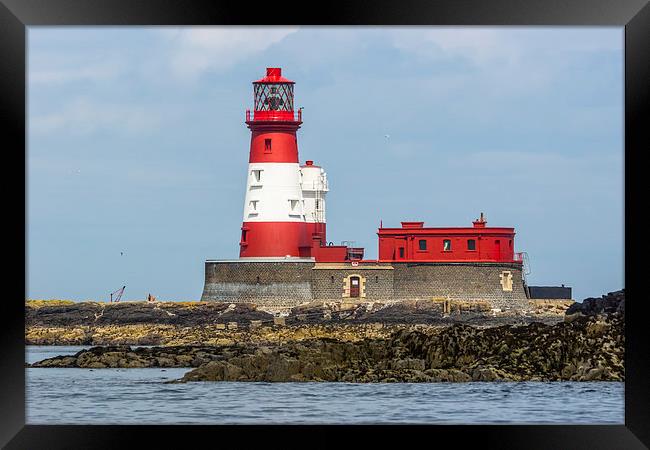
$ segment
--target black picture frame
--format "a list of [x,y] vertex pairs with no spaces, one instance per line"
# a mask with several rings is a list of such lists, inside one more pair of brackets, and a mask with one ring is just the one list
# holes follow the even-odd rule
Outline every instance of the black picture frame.
[[[650,85],[650,7],[647,0],[413,0],[360,2],[329,2],[310,6],[305,2],[287,1],[257,5],[229,0],[0,0],[0,122],[3,132],[4,174],[20,172],[26,177],[26,27],[41,25],[222,25],[296,24],[305,25],[531,25],[613,26],[625,27],[625,239],[626,342],[625,424],[610,426],[569,425],[547,426],[360,426],[123,426],[43,426],[25,425],[25,387],[24,306],[26,279],[26,240],[5,258],[5,286],[12,286],[11,294],[2,299],[5,324],[1,332],[1,397],[3,412],[0,422],[0,443],[10,449],[103,448],[129,447],[138,439],[144,439],[148,447],[188,448],[202,441],[218,446],[229,442],[246,447],[267,442],[287,446],[338,446],[357,434],[363,439],[373,437],[383,440],[394,434],[409,442],[439,443],[449,439],[454,447],[475,443],[483,448],[572,449],[623,449],[648,448],[650,440],[649,375],[645,358],[648,353],[647,299],[643,298],[639,281],[645,269],[642,259],[647,247],[639,230],[644,224],[641,215],[648,189],[644,181],[645,170],[640,158],[650,149],[650,109],[648,105]],[[22,196],[14,196],[13,215],[5,214],[5,242],[20,242],[13,236],[26,236],[26,195],[24,178]]]

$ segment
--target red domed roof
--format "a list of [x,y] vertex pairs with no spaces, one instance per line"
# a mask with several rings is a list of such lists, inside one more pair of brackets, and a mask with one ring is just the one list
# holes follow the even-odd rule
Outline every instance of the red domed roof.
[[252,83],[289,83],[294,84],[296,83],[281,76],[281,68],[266,68],[266,76]]

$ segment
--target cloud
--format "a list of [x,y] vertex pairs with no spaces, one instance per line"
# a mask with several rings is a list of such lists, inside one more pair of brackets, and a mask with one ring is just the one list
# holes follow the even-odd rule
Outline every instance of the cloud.
[[77,134],[90,134],[99,130],[108,129],[114,132],[138,133],[151,131],[157,129],[161,126],[162,116],[153,109],[141,106],[108,104],[104,103],[98,104],[84,98],[79,98],[69,103],[58,111],[44,115],[30,116],[29,125],[29,131],[38,134],[50,133],[60,131],[65,131]]
[[228,69],[252,56],[261,52],[281,41],[289,35],[298,31],[298,27],[194,27],[187,29],[167,29],[158,31],[168,42],[171,47],[170,65],[173,74],[182,79],[194,79],[204,73],[213,71],[218,72]]
[[84,62],[78,62],[75,67],[66,68],[44,69],[28,70],[28,80],[29,84],[33,83],[40,84],[49,84],[73,82],[86,81],[103,81],[112,80],[124,72],[125,68],[123,63],[115,61],[106,61],[102,62],[84,65]]
[[[107,82],[128,74],[142,80],[148,78],[157,81],[170,75],[173,81],[193,80],[207,72],[222,72],[249,58],[262,52],[297,31],[298,27],[222,27],[165,27],[155,28],[138,37],[122,33],[112,34],[68,32],[53,37],[38,31],[31,34],[28,79],[32,85],[57,85],[82,81]],[[62,41],[56,46],[47,46],[44,42],[52,39]],[[127,42],[127,47],[119,48],[122,42]]]
[[538,52],[571,53],[575,52],[622,51],[622,30],[613,28],[609,29],[596,28],[576,29],[550,28],[535,28],[453,27],[428,27],[405,30],[401,29],[389,33],[393,46],[401,50],[431,59],[461,57],[477,65],[497,62],[511,64],[518,64],[524,60],[528,61]]
[[496,29],[478,28],[454,28],[442,27],[438,28],[417,29],[409,30],[400,29],[391,33],[392,44],[398,49],[427,58],[440,59],[459,56],[479,65],[496,59],[501,60],[509,60],[517,55],[517,48],[514,43],[504,37],[504,33]]
[[406,54],[414,55],[422,61],[436,64],[465,62],[466,67],[454,76],[479,86],[482,91],[497,97],[519,95],[526,92],[550,87],[554,81],[566,75],[576,63],[578,57],[585,57],[600,52],[622,52],[623,43],[621,30],[613,28],[606,29],[598,28],[572,29],[557,28],[449,27],[428,27],[394,31],[389,34],[392,45]]

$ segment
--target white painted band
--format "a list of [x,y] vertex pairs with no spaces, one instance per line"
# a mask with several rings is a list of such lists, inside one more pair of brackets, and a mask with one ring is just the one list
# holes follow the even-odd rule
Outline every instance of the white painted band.
[[305,218],[303,206],[303,198],[300,183],[300,168],[298,163],[249,163],[243,217],[243,222],[304,222]]

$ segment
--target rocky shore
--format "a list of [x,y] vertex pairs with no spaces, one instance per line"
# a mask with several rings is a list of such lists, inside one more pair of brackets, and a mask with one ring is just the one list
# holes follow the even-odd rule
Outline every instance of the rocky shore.
[[[355,303],[315,302],[295,307],[284,317],[276,317],[252,304],[234,304],[210,302],[133,302],[112,304],[93,302],[31,301],[26,303],[26,345],[225,345],[233,342],[250,341],[256,342],[286,340],[292,336],[329,337],[340,339],[342,335],[358,335],[360,339],[364,337],[379,337],[373,330],[375,325],[390,328],[407,328],[411,326],[439,327],[462,323],[481,327],[505,325],[518,325],[539,322],[550,324],[561,322],[572,301],[533,301],[528,310],[499,311],[491,309],[487,303],[452,301],[446,314],[440,302],[419,300],[399,303]],[[357,326],[357,331],[350,333],[349,326]],[[370,329],[362,325],[374,325]]]
[[374,323],[320,324],[279,327],[260,327],[254,330],[214,329],[227,334],[210,342],[210,325],[203,327],[207,340],[201,345],[182,345],[148,348],[132,348],[128,346],[96,347],[73,355],[53,358],[35,363],[31,367],[194,367],[180,381],[325,381],[370,382],[491,381],[624,380],[624,291],[619,291],[569,307],[566,316],[552,325],[539,322],[489,326],[476,326],[465,323],[454,323],[444,326],[433,324],[388,324]]
[[82,302],[78,303],[55,301],[51,304],[47,301],[27,301],[25,311],[27,327],[64,327],[87,326],[131,325],[144,324],[172,325],[189,327],[221,323],[229,323],[248,324],[251,320],[273,321],[273,316],[269,313],[258,310],[255,305],[243,303],[233,304],[213,302],[132,302],[113,303],[93,302]]

